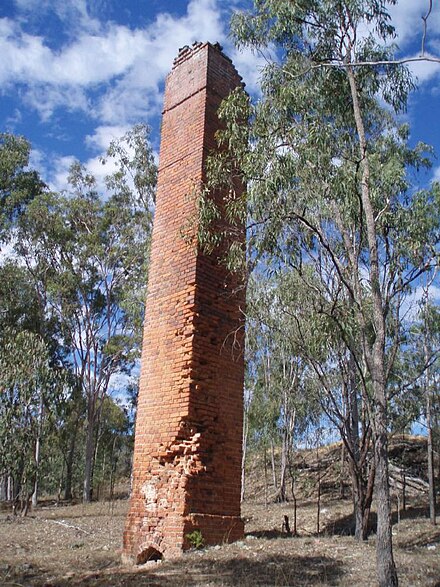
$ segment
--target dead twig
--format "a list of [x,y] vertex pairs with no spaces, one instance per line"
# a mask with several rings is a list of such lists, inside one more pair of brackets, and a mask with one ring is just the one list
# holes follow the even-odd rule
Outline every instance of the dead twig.
[[92,533],[80,527],[70,524],[67,523],[62,520],[58,520],[44,519],[44,521],[49,522],[55,523],[56,524],[82,532],[89,535]]
[[423,57],[425,54],[425,44],[427,33],[427,25],[428,19],[432,11],[432,0],[429,0],[429,4],[427,14],[421,17],[423,21],[423,31],[421,49],[421,56]]

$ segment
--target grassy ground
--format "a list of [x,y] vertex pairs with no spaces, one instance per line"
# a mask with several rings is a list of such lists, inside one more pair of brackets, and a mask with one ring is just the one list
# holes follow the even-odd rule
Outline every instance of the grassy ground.
[[[207,586],[310,586],[367,587],[375,585],[375,534],[365,543],[358,543],[349,535],[351,499],[339,499],[335,491],[328,491],[322,498],[320,513],[320,532],[317,534],[317,506],[313,483],[308,482],[300,493],[297,518],[298,537],[287,537],[282,531],[283,518],[286,514],[293,526],[293,504],[266,504],[261,485],[262,474],[257,467],[249,472],[249,498],[243,506],[243,516],[247,522],[245,539],[232,545],[224,545],[187,553],[180,560],[151,563],[139,568],[120,565],[121,536],[128,504],[126,500],[94,503],[87,506],[43,504],[25,518],[15,517],[8,511],[0,512],[0,586],[65,586],[70,585],[101,586],[158,586],[162,587]],[[421,495],[411,497],[407,508],[393,526],[395,556],[401,587],[440,587],[440,526],[431,526],[427,518],[426,498]],[[330,487],[331,475],[326,473],[325,478]],[[303,474],[310,480],[306,467]],[[308,463],[308,470],[313,469],[313,463]]]
[[[356,543],[352,537],[334,531],[344,527],[350,508],[349,501],[323,500],[320,523],[331,531],[316,534],[316,505],[312,502],[300,504],[298,514],[298,538],[285,537],[281,531],[283,515],[293,516],[291,505],[247,503],[242,509],[246,522],[246,538],[239,543],[210,548],[185,554],[181,560],[150,563],[139,569],[123,567],[119,563],[121,538],[127,502],[97,503],[88,506],[42,507],[25,519],[2,514],[0,520],[0,586],[124,585],[149,586],[186,586],[199,585],[226,586],[241,585],[246,586],[265,585],[316,586],[333,585],[343,587],[375,585],[375,545],[374,534],[365,544]],[[395,555],[401,587],[440,586],[440,528],[431,526],[420,508],[413,508],[402,514],[400,523],[393,526]]]

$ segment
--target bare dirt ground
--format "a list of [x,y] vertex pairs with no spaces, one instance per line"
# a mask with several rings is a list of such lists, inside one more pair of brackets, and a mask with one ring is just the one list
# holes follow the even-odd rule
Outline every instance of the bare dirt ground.
[[[312,481],[316,463],[309,461],[302,475],[305,482],[298,492],[297,537],[286,536],[282,531],[283,516],[288,514],[291,528],[293,524],[293,503],[265,505],[264,476],[258,463],[248,474],[249,498],[243,505],[242,514],[246,522],[246,537],[236,544],[216,546],[186,553],[177,561],[152,562],[140,567],[123,567],[120,562],[122,533],[128,504],[126,500],[94,503],[89,505],[56,505],[52,502],[44,503],[25,518],[15,517],[8,511],[0,511],[0,587],[61,587],[69,585],[159,587],[220,586],[287,586],[298,587],[307,586],[368,587],[376,585],[375,564],[375,539],[374,532],[366,543],[357,543],[349,534],[351,503],[348,490],[346,500],[338,497],[336,477],[328,472],[338,459],[329,456],[330,467],[321,468],[322,489],[328,486],[322,498],[320,512],[320,534],[317,530],[316,484]],[[426,496],[409,496],[406,511],[401,511],[399,523],[396,514],[393,529],[395,558],[401,587],[440,587],[440,526],[432,526],[427,518]],[[398,503],[394,500],[393,505],[396,511]],[[327,458],[324,453],[321,463]]]
[[[88,506],[48,506],[40,508],[24,519],[3,512],[0,517],[0,586],[57,586],[76,585],[99,586],[158,586],[162,587],[259,585],[290,586],[375,586],[375,545],[374,534],[366,543],[358,544],[350,536],[332,533],[332,529],[344,528],[345,516],[350,512],[350,501],[323,500],[320,522],[330,530],[316,535],[316,504],[312,502],[299,504],[298,517],[299,537],[286,537],[280,532],[284,514],[292,516],[292,505],[247,503],[242,509],[246,522],[246,536],[243,541],[188,553],[179,560],[150,563],[140,568],[120,566],[121,539],[127,502],[121,500],[111,503],[95,503]],[[440,587],[440,528],[431,526],[425,516],[425,510],[410,507],[393,527],[395,554],[401,587]]]

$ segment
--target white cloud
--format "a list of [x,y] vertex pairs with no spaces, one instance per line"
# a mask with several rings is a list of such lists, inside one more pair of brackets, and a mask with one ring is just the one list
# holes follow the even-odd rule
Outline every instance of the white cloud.
[[27,106],[37,111],[42,121],[48,121],[52,116],[57,108],[61,106],[68,111],[74,111],[81,110],[87,112],[92,110],[91,100],[87,97],[87,93],[80,87],[67,87],[51,85],[35,85],[29,87],[27,91],[23,93],[23,103]]
[[16,239],[14,235],[14,237],[10,239],[7,243],[0,245],[0,264],[13,260],[17,258],[16,253],[14,247],[16,243]]
[[22,113],[20,109],[16,108],[15,108],[12,114],[6,119],[5,124],[5,125],[8,130],[13,129],[16,124],[21,122],[22,120]]
[[[431,61],[417,61],[408,63],[408,66],[410,70],[416,78],[418,83],[421,84],[434,80],[440,77],[440,63]],[[429,56],[429,53],[424,55]],[[417,58],[417,55],[413,56]]]
[[[5,18],[0,20],[0,83],[4,89],[21,83],[25,103],[38,111],[43,120],[48,120],[58,106],[82,111],[106,124],[127,124],[161,113],[161,84],[180,46],[199,40],[218,41],[224,45],[251,92],[257,91],[257,82],[263,60],[249,51],[237,52],[227,37],[224,13],[226,9],[220,0],[190,0],[186,14],[180,17],[165,12],[158,14],[154,22],[145,28],[134,29],[109,22],[103,23],[93,16],[105,8],[106,0],[74,0],[14,0],[24,17],[21,24]],[[397,40],[403,51],[420,46],[423,32],[422,16],[428,7],[424,4],[408,0],[401,0],[389,9],[398,34]],[[42,18],[50,12],[54,13],[64,25],[63,34],[69,33],[69,41],[57,49],[50,47],[44,38],[26,33],[24,27],[25,19]],[[428,21],[427,49],[440,45],[438,33],[440,29],[440,11],[435,7]],[[429,63],[411,65],[421,84],[440,71],[440,65]]]
[[[396,4],[388,8],[391,19],[390,23],[395,29],[395,39],[388,39],[388,43],[392,42],[396,44],[398,48],[397,58],[420,58],[422,50],[422,40],[424,36],[424,27],[422,16],[426,15],[429,6],[429,2],[416,2],[412,0],[397,0]],[[434,3],[433,10],[427,21],[427,27],[424,46],[424,56],[429,57],[440,55],[440,11]],[[440,64],[426,61],[407,62],[408,68],[415,77],[419,84],[425,84],[440,74]],[[376,36],[372,24],[363,24],[359,38],[372,33]]]
[[[99,22],[95,16],[104,9],[105,0],[14,0],[21,16],[14,21],[7,18],[0,19],[0,89],[17,97],[17,109],[22,105],[37,112],[41,120],[49,126],[58,109],[82,113],[96,123],[95,131],[84,139],[93,156],[85,162],[86,169],[96,177],[99,189],[103,189],[104,176],[111,172],[111,168],[104,168],[99,160],[113,138],[122,136],[133,123],[150,120],[161,113],[163,98],[163,84],[180,47],[199,41],[220,42],[244,79],[248,91],[255,92],[263,60],[248,50],[238,52],[227,37],[225,12],[231,9],[220,0],[191,0],[183,16],[162,12],[145,28],[132,28],[110,22]],[[67,176],[74,157],[34,152],[32,162],[53,190],[68,190]],[[48,15],[56,15],[62,28],[63,45],[55,47],[52,39],[28,32],[41,29],[41,21]]]
[[45,45],[43,37],[26,34],[15,23],[3,18],[0,22],[0,51],[3,57],[0,66],[0,83],[13,82],[88,86],[106,81],[127,71],[140,56],[146,53],[148,40],[142,31],[133,31],[123,26],[111,25],[103,30],[97,35],[83,33],[71,44],[58,52]]
[[[107,190],[105,183],[105,178],[117,169],[116,160],[107,157],[104,165],[101,158],[105,155],[111,141],[121,138],[131,128],[128,126],[98,126],[92,134],[86,136],[85,141],[87,146],[94,151],[96,155],[82,162],[87,173],[91,174],[95,178],[97,191],[105,198]],[[68,178],[70,167],[75,161],[74,156],[61,156],[55,155],[51,157],[47,157],[40,151],[33,149],[31,152],[30,163],[30,167],[39,169],[41,174],[47,182],[50,188],[56,191],[65,191],[69,192],[71,188],[68,183]],[[133,154],[128,146],[126,148],[129,156]]]
[[14,2],[21,16],[21,20],[25,22],[41,22],[49,14],[55,14],[59,21],[68,25],[64,33],[72,37],[76,35],[79,30],[99,31],[100,26],[99,21],[90,15],[97,13],[95,9],[98,5],[96,0],[93,1],[79,0],[16,0]]
[[[409,321],[415,320],[420,309],[420,303],[424,297],[425,293],[425,290],[423,286],[418,286],[406,297],[402,305],[401,314],[404,320]],[[436,304],[440,304],[440,287],[436,285],[431,285],[429,289],[429,299]]]
[[132,405],[128,396],[127,391],[130,387],[136,387],[138,383],[139,363],[134,368],[131,375],[120,372],[115,373],[111,376],[109,384],[109,395],[123,407],[129,410],[132,409]]
[[[105,197],[107,189],[105,185],[105,178],[117,169],[116,161],[114,159],[105,157],[106,161],[104,166],[101,159],[105,155],[111,141],[120,139],[130,130],[130,126],[100,126],[95,129],[93,134],[86,137],[86,144],[91,148],[97,152],[96,156],[91,158],[84,163],[86,169],[96,180],[96,186],[99,192]],[[126,144],[123,146],[129,156],[133,156],[135,151]],[[134,190],[135,188],[133,182],[128,178],[129,185]],[[158,162],[158,153],[153,152],[156,162]]]
[[[392,18],[392,22],[396,29],[398,43],[403,50],[410,44],[416,44],[421,49],[422,40],[424,28],[423,23],[422,16],[426,15],[429,6],[429,2],[416,2],[413,0],[399,0],[395,5],[390,7],[390,14]],[[431,44],[438,41],[440,28],[440,12],[434,2],[432,11],[427,21],[426,49],[428,50]]]
[[[421,56],[422,46],[422,40],[424,36],[424,25],[422,17],[426,15],[429,6],[429,2],[416,2],[413,0],[399,0],[395,5],[390,7],[390,14],[397,33],[397,43],[406,56],[417,57]],[[427,26],[425,40],[425,55],[432,55],[439,56],[440,44],[440,11],[435,2],[432,11],[427,21]],[[411,71],[416,77],[420,85],[421,84],[427,83],[440,75],[440,64],[431,62],[415,62],[408,64]]]
[[121,137],[129,130],[129,126],[118,125],[114,126],[105,125],[95,128],[93,134],[86,136],[85,141],[88,146],[101,153],[105,152],[108,147],[110,142]]
[[[95,116],[102,122],[111,125],[122,123],[128,124],[160,114],[162,105],[162,93],[158,87],[164,76],[152,71],[145,63],[143,67],[136,67],[102,95],[95,104]],[[152,76],[147,78],[149,72]]]
[[[57,50],[50,48],[43,37],[27,34],[19,23],[4,18],[0,20],[0,84],[5,88],[21,84],[25,103],[38,111],[43,120],[48,120],[57,107],[66,107],[72,110],[81,110],[107,124],[125,124],[160,113],[162,100],[161,85],[180,46],[191,43],[196,40],[224,41],[226,34],[216,0],[192,0],[188,5],[186,16],[179,17],[165,13],[159,14],[154,22],[144,29],[134,29],[110,23],[97,26],[96,21],[88,17],[85,2],[73,3],[84,27],[76,37]],[[45,0],[41,8],[56,10],[61,17],[66,18],[67,8],[62,7],[72,3],[55,0]],[[37,0],[16,0],[22,10],[36,9]]]
[[67,180],[70,168],[76,159],[72,156],[56,156],[50,159],[50,168],[46,168],[43,173],[43,176],[47,179],[50,189],[59,192],[66,190],[69,190],[69,185]]
[[254,53],[249,49],[238,50],[234,48],[226,47],[226,52],[231,58],[238,72],[242,77],[246,85],[246,91],[252,94],[259,94],[260,90],[259,83],[262,69],[267,63],[263,57]]
[[[39,163],[36,167],[40,170],[41,174],[45,179],[50,189],[59,192],[65,191],[69,193],[72,189],[68,182],[68,178],[71,166],[77,160],[72,156],[60,156],[56,155],[49,158],[47,157],[39,159]],[[83,162],[86,171],[92,175],[96,180],[96,188],[98,192],[104,195],[106,191],[105,184],[105,176],[111,174],[115,169],[115,165],[111,159],[106,165],[101,164],[100,156],[104,154],[104,149],[100,154]]]
[[30,152],[29,159],[29,168],[32,169],[41,169],[44,167],[45,161],[45,157],[44,153],[40,150],[35,148],[32,148]]

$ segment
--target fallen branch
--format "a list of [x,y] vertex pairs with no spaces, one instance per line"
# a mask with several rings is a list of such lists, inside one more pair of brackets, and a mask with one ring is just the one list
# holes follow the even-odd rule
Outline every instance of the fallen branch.
[[82,532],[89,535],[92,533],[80,527],[70,524],[67,523],[61,520],[44,519],[44,521],[49,522],[51,522],[62,526]]

